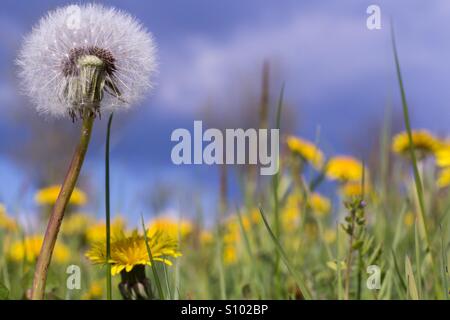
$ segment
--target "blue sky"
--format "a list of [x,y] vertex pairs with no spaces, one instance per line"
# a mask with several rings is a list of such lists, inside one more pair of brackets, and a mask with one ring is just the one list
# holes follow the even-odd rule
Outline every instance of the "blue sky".
[[[286,82],[286,101],[295,111],[299,125],[296,132],[312,139],[320,126],[322,146],[328,154],[351,153],[354,145],[367,135],[367,129],[377,124],[382,117],[387,103],[392,103],[395,114],[400,110],[389,35],[389,16],[394,18],[400,55],[414,126],[427,128],[441,134],[448,134],[450,58],[450,1],[425,1],[415,0],[381,1],[350,0],[340,1],[256,1],[171,0],[167,1],[99,1],[127,11],[137,17],[154,35],[158,45],[160,67],[155,90],[141,105],[126,115],[116,115],[128,120],[114,133],[112,150],[113,190],[116,210],[135,215],[147,209],[141,202],[140,194],[151,191],[153,184],[162,182],[177,189],[175,197],[192,199],[192,194],[202,193],[205,207],[212,210],[216,195],[218,167],[175,167],[170,160],[170,132],[179,127],[192,128],[194,118],[201,120],[201,109],[209,103],[217,119],[239,117],[243,107],[240,99],[245,92],[258,93],[261,65],[264,60],[270,60],[274,71],[272,82],[273,101],[282,82]],[[34,112],[18,93],[14,67],[14,61],[22,38],[46,12],[57,6],[72,3],[65,1],[32,1],[22,2],[5,0],[0,13],[0,135],[0,200],[12,207],[28,178],[25,172],[9,155],[11,147],[19,148],[24,139],[22,125],[13,119],[16,108],[27,108],[30,114]],[[102,194],[102,142],[92,146],[84,169]],[[381,5],[382,30],[369,31],[366,27],[366,7],[371,4]],[[27,200],[22,206],[32,211],[33,186],[27,189]],[[94,134],[102,141],[104,120]],[[101,204],[90,209],[101,213]],[[46,141],[35,141],[44,147]]]

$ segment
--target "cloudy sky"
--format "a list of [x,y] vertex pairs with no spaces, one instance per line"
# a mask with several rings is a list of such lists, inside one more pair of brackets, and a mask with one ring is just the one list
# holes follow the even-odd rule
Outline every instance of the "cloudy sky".
[[[203,192],[213,204],[218,169],[214,167],[175,167],[170,160],[170,133],[176,128],[185,127],[191,130],[194,118],[200,120],[204,106],[210,104],[215,117],[239,115],[243,107],[240,99],[246,90],[257,94],[260,85],[261,65],[267,59],[273,68],[272,90],[275,96],[284,81],[286,85],[285,100],[295,111],[299,125],[296,132],[313,140],[319,126],[322,144],[327,154],[351,153],[355,142],[382,119],[387,104],[391,104],[396,114],[400,110],[389,35],[389,18],[394,20],[400,57],[414,126],[427,128],[442,134],[449,134],[450,100],[449,80],[450,76],[450,2],[445,0],[426,1],[416,0],[379,1],[349,0],[318,1],[278,0],[215,1],[203,0],[135,1],[98,1],[127,11],[138,18],[154,35],[158,45],[160,67],[155,90],[140,106],[124,117],[128,120],[115,135],[112,156],[114,193],[122,195],[118,210],[135,213],[143,208],[137,195],[162,181],[169,185],[176,185],[183,190]],[[32,115],[34,111],[18,93],[14,62],[22,38],[47,11],[72,2],[60,1],[32,1],[22,2],[7,0],[2,2],[0,18],[0,200],[12,206],[28,176],[20,165],[14,162],[9,153],[12,147],[19,148],[24,141],[22,124],[16,121],[14,115],[21,107]],[[90,150],[85,169],[100,189],[102,185],[102,146],[100,142]],[[372,4],[381,6],[382,30],[367,30],[367,7]],[[34,185],[27,192],[31,208]],[[101,123],[95,134],[102,136],[103,128]],[[35,141],[44,147],[46,141]]]

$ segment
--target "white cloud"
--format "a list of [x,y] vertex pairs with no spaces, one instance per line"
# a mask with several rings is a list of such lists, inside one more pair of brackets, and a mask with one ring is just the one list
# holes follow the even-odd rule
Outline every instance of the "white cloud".
[[[373,33],[365,29],[365,17],[336,16],[329,12],[304,12],[297,15],[292,19],[277,25],[240,29],[230,39],[223,42],[199,38],[187,39],[184,49],[163,58],[159,90],[159,97],[165,106],[172,107],[178,111],[182,110],[191,111],[201,106],[207,96],[218,101],[229,98],[242,85],[241,81],[249,79],[257,80],[261,64],[264,59],[271,59],[280,69],[290,88],[297,86],[309,95],[321,95],[325,91],[350,85],[360,77],[368,75],[371,71],[386,68],[385,59],[375,52],[380,52],[386,37],[386,32]],[[255,81],[255,85],[259,85],[259,81]]]
[[[450,114],[445,102],[450,99],[448,90],[444,90],[444,84],[448,83],[450,71],[450,44],[445,40],[450,24],[445,14],[450,8],[445,0],[429,6],[416,2],[382,3],[382,31],[367,31],[365,7],[361,5],[361,15],[357,14],[357,1],[345,8],[330,7],[325,10],[322,6],[291,14],[287,19],[276,24],[255,25],[238,28],[224,40],[196,37],[188,38],[180,49],[163,57],[158,97],[161,105],[175,112],[192,112],[203,106],[209,97],[215,106],[225,100],[232,105],[226,110],[233,109],[234,97],[242,92],[242,87],[249,86],[257,90],[259,86],[259,77],[262,60],[269,58],[280,69],[280,73],[287,84],[287,100],[312,102],[316,108],[327,110],[336,106],[331,102],[357,95],[359,105],[348,106],[348,113],[363,106],[384,104],[389,97],[398,93],[391,47],[389,19],[391,15],[395,18],[397,38],[403,71],[411,105],[417,109],[413,113],[421,119],[430,119],[437,114],[445,116]],[[374,96],[378,101],[370,103]],[[432,106],[426,101],[433,101]],[[308,108],[308,103],[302,107]]]

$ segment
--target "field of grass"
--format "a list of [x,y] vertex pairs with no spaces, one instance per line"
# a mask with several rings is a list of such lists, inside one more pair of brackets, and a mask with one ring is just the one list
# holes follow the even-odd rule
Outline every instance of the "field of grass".
[[[320,150],[321,141],[310,142],[299,137],[282,135],[282,153],[279,173],[269,181],[260,181],[251,167],[240,171],[242,204],[229,203],[224,197],[217,207],[217,212],[208,214],[219,217],[212,226],[205,227],[200,213],[196,219],[161,217],[145,222],[135,221],[131,224],[142,226],[135,230],[128,228],[125,216],[113,214],[110,227],[110,253],[107,252],[107,229],[105,221],[97,221],[88,213],[80,213],[80,209],[90,197],[77,188],[70,200],[54,252],[46,287],[46,299],[216,299],[449,299],[448,257],[450,234],[450,141],[425,130],[412,130],[398,59],[395,55],[405,123],[405,131],[393,136],[387,124],[380,134],[379,157],[375,168],[368,167],[363,159],[347,155],[329,157]],[[33,233],[17,219],[19,214],[0,205],[0,299],[26,299],[29,295],[36,261],[43,239],[42,233],[51,207],[55,203],[60,186],[41,189],[35,197],[41,208],[42,229]],[[80,287],[74,289],[78,284],[70,265],[80,267]],[[325,183],[334,187],[325,195],[318,192]],[[281,96],[277,114],[282,112]]]

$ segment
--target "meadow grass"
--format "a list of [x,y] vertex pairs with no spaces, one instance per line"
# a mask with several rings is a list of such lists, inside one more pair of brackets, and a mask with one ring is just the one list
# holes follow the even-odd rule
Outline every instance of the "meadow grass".
[[[139,265],[150,263],[144,270],[144,275],[133,275],[137,287],[142,284],[153,293],[152,297],[158,299],[449,299],[448,268],[450,195],[447,186],[437,185],[437,176],[442,169],[436,164],[437,151],[433,140],[439,140],[439,150],[449,148],[446,139],[417,132],[411,122],[395,39],[392,31],[393,54],[402,107],[406,140],[399,136],[392,138],[389,110],[379,137],[378,164],[374,167],[355,157],[329,157],[319,149],[319,139],[309,145],[299,140],[296,146],[288,145],[283,134],[279,172],[267,181],[254,175],[254,168],[235,168],[239,181],[243,204],[228,207],[224,198],[217,206],[217,221],[209,226],[203,225],[200,208],[197,219],[168,217],[147,221],[141,216],[138,241],[118,251],[116,243],[118,234],[126,237],[133,230],[111,216],[109,185],[109,150],[112,116],[108,121],[105,158],[106,220],[96,221],[90,214],[80,214],[76,204],[69,205],[48,276],[46,299],[119,299],[124,293],[119,289]],[[13,218],[18,214],[0,206],[0,299],[27,299],[40,244],[39,231],[30,229]],[[66,269],[71,263],[81,267],[81,289],[69,290],[66,285],[67,276]],[[103,240],[105,244],[105,264],[93,265],[85,255],[95,243]],[[275,128],[282,129],[283,85],[275,109]],[[371,276],[378,276],[368,272],[368,266],[378,266],[380,287],[370,289],[366,284]],[[111,277],[111,265],[117,266],[120,258],[132,266]],[[48,204],[42,204],[42,213],[48,212]],[[396,141],[404,141],[400,149],[394,146]],[[316,157],[323,154],[319,164]]]

